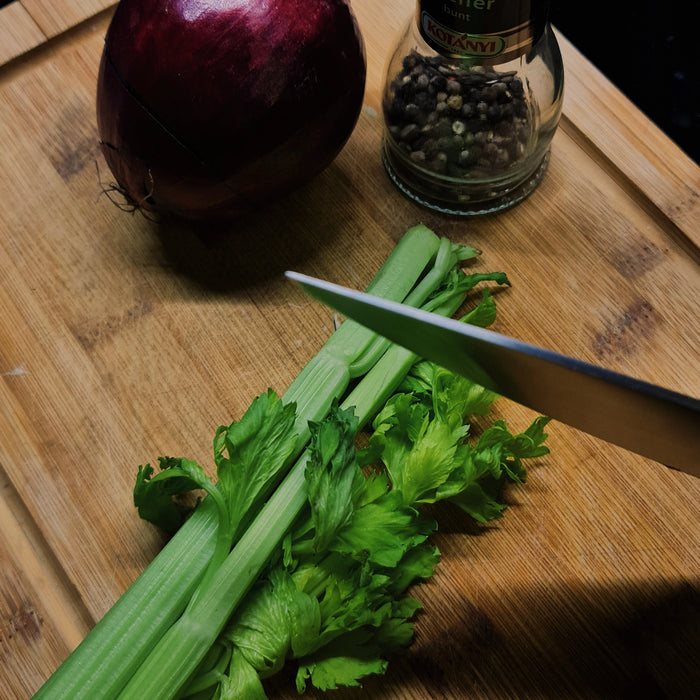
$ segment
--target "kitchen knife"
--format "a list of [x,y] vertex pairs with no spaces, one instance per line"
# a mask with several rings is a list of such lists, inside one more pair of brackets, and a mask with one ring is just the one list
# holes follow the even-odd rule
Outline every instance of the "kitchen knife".
[[465,376],[497,393],[559,421],[671,467],[700,477],[700,400],[491,331],[294,272],[287,272],[287,277],[301,285],[312,297],[425,359]]

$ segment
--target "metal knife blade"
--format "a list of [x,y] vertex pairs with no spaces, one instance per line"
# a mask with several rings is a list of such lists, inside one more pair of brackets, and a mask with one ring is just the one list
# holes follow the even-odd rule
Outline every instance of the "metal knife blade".
[[689,396],[491,331],[294,272],[286,272],[287,277],[301,285],[304,290],[319,301],[422,357],[473,380],[503,396],[585,432],[676,469],[700,476],[700,401]]

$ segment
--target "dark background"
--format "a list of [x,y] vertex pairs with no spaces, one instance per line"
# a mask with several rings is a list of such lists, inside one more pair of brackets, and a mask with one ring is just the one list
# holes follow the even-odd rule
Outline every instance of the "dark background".
[[700,163],[700,57],[695,16],[698,7],[697,0],[611,0],[605,3],[588,3],[571,0],[551,0],[550,19],[554,26],[695,161]]
[[[580,0],[551,0],[550,18],[553,24],[632,101],[694,160],[700,164],[700,55],[696,49],[695,22],[690,10],[698,5],[696,0],[611,0],[591,3]],[[0,0],[0,7],[9,4],[12,0]]]

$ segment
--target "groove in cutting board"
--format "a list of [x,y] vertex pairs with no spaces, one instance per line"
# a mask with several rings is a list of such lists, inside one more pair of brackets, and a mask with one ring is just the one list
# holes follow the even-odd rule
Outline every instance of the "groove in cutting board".
[[34,520],[0,463],[0,528],[10,555],[25,572],[30,572],[34,591],[33,598],[40,602],[44,610],[50,613],[55,626],[60,632],[67,647],[71,649],[76,647],[95,623],[84,604],[78,592],[68,579],[65,571],[46,542]]
[[27,62],[39,61],[62,44],[78,41],[84,33],[89,33],[98,29],[102,32],[106,32],[107,22],[114,10],[114,6],[107,7],[95,13],[86,15],[82,20],[53,35],[48,35],[42,31],[31,15],[26,11],[20,2],[16,1],[0,9],[0,80],[11,79],[18,69],[22,71],[27,70]]

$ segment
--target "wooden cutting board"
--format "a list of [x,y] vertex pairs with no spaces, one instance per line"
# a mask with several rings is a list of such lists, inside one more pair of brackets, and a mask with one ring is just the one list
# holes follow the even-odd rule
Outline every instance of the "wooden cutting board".
[[[380,92],[390,47],[413,6],[412,0],[354,0],[370,63],[365,108],[345,150],[317,180],[261,214],[239,221],[222,240],[198,237],[184,227],[160,227],[141,216],[123,212],[102,192],[111,178],[97,147],[94,106],[97,67],[111,10],[102,2],[21,2],[0,11],[0,241],[0,697],[30,697],[163,545],[159,533],[138,519],[130,500],[136,467],[163,454],[188,455],[211,467],[210,444],[216,427],[240,416],[254,396],[271,387],[282,392],[332,331],[333,315],[284,281],[281,271],[291,268],[355,287],[364,287],[406,229],[420,221],[442,235],[484,251],[474,269],[507,271],[514,287],[498,295],[500,331],[700,397],[699,316],[700,170],[561,36],[567,78],[565,108],[546,179],[530,198],[509,212],[466,220],[442,217],[405,200],[390,184],[380,164]],[[438,511],[443,558],[435,578],[414,592],[426,606],[418,621],[415,641],[382,678],[368,680],[364,688],[336,693],[338,698],[695,697],[700,686],[700,481],[552,422],[548,456],[531,465],[528,484],[510,490],[505,518],[478,529],[447,508]],[[515,429],[524,429],[534,414],[503,399],[496,410]],[[269,686],[272,697],[296,697],[287,677]]]

